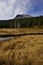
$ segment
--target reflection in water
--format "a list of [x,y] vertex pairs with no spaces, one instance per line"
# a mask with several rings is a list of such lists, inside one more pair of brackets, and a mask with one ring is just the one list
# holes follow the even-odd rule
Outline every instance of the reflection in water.
[[2,41],[14,38],[15,37],[0,37],[0,41]]

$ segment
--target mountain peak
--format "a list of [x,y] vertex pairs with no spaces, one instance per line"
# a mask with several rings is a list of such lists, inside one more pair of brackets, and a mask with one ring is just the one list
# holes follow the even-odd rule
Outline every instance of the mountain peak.
[[33,16],[24,14],[20,14],[16,16],[15,19],[19,19],[26,18],[31,18]]

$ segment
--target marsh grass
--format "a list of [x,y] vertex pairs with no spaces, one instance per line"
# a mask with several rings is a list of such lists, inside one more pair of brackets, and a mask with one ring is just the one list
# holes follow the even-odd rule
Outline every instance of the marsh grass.
[[0,35],[4,35],[5,33],[5,35],[10,34],[21,34],[25,33],[23,34],[28,33],[40,33],[38,32],[43,33],[43,29],[39,29],[33,28],[14,28],[10,29],[12,28],[8,29],[5,28],[1,29],[0,27]]
[[43,35],[26,35],[28,36],[23,36],[10,39],[11,40],[1,41],[0,44],[0,65],[43,65]]
[[[23,35],[25,36],[21,35],[23,36],[19,36],[8,40],[0,41],[0,65],[43,65],[43,35]],[[19,34],[30,33],[39,33],[39,32],[43,33],[43,29],[27,29],[29,28],[25,29],[20,28],[22,29],[17,28],[19,29],[0,29],[0,35],[6,34],[4,35],[9,34],[16,34],[21,33]]]

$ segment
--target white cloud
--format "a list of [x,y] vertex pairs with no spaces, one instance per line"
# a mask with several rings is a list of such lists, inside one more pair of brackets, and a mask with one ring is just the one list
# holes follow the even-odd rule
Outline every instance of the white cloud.
[[28,0],[21,0],[23,1],[19,0],[17,3],[16,8],[14,13],[15,15],[19,14],[23,14],[30,10],[31,4],[32,3]]
[[6,19],[13,18],[18,14],[22,14],[27,13],[27,10],[28,12],[31,8],[31,1],[29,0],[0,0],[0,19]]

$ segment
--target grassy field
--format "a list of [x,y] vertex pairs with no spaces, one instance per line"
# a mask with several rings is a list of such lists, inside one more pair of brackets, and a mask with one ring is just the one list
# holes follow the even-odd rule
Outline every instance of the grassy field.
[[[16,37],[8,40],[10,40],[0,41],[0,65],[43,65],[43,35],[25,35],[25,36]],[[36,29],[33,30],[33,29],[25,29],[23,30],[23,29],[18,29],[18,30],[17,29],[13,29],[13,31],[11,29],[9,30],[10,34],[12,32],[14,33],[13,31],[17,31],[18,34],[20,30],[20,33],[27,33],[27,32],[30,32],[31,33],[31,32],[40,32],[40,31],[43,32],[43,30],[42,29],[40,30],[40,29],[38,29],[36,30]],[[2,30],[2,31],[5,31],[6,29],[5,30]],[[1,30],[0,31],[1,32]],[[8,32],[8,31],[7,32]],[[16,32],[15,32],[16,33]]]
[[0,35],[4,35],[15,34],[13,35],[17,34],[21,34],[25,33],[23,34],[28,33],[43,33],[43,29],[39,29],[27,28],[14,28],[16,29],[12,28],[13,29],[9,28],[11,29],[5,29],[7,28],[3,29],[5,28],[1,29],[0,30]]

